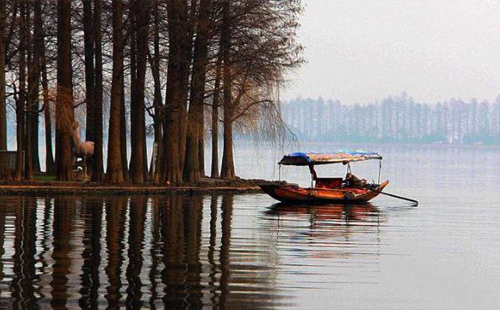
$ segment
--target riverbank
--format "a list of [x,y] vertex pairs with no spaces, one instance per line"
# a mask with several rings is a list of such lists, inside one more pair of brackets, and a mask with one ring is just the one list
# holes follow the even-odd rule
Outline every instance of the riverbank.
[[48,181],[38,181],[18,183],[6,182],[0,184],[0,195],[48,196],[61,195],[76,195],[80,196],[85,195],[168,195],[183,194],[187,195],[194,194],[234,194],[257,193],[262,192],[258,184],[265,183],[269,183],[269,181],[255,179],[251,180],[242,179],[226,180],[203,178],[200,183],[192,184],[185,184],[178,186],[156,185],[149,183],[138,185],[130,183],[126,183],[118,185],[102,183],[88,182],[70,182]]

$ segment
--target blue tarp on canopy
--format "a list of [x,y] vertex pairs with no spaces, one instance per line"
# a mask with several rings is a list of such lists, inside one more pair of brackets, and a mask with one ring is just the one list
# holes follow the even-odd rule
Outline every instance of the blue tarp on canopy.
[[369,151],[355,150],[357,151],[338,151],[330,153],[312,153],[296,152],[286,155],[282,158],[278,164],[287,165],[294,165],[298,166],[313,165],[327,164],[338,163],[343,163],[345,164],[349,162],[369,160],[372,159],[377,159],[381,160],[382,156],[377,153]]

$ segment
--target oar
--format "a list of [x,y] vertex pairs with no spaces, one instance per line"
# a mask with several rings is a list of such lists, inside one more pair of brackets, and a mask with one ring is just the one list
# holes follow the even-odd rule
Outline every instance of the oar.
[[399,196],[397,195],[384,192],[370,189],[368,187],[368,190],[381,194],[396,198],[412,202],[416,204],[418,204],[418,201],[416,200],[405,197]]

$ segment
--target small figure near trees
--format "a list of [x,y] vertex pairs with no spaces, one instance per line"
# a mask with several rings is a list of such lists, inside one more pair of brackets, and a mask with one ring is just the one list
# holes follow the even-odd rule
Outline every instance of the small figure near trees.
[[85,180],[88,180],[89,178],[87,174],[87,159],[93,156],[95,148],[94,147],[94,142],[90,141],[81,141],[80,137],[79,128],[79,123],[75,122],[73,125],[73,129],[72,136],[74,144],[73,152],[74,156],[74,165],[78,159],[78,158],[82,158],[84,168]]

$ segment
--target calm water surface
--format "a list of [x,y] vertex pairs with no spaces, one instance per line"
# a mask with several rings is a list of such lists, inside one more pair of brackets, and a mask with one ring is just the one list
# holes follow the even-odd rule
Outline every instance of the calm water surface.
[[[497,309],[500,301],[500,149],[473,147],[466,148],[397,146],[371,146],[385,156],[382,178],[392,180],[387,191],[412,197],[422,202],[418,207],[387,197],[378,197],[370,205],[356,206],[335,205],[314,207],[281,205],[264,195],[113,197],[0,197],[0,309],[148,308],[159,309]],[[240,147],[237,168],[243,177],[279,178],[274,162],[281,152]],[[308,169],[290,168],[281,170],[282,178],[308,185]],[[354,174],[376,178],[377,164],[366,162],[354,166]],[[344,175],[344,167],[321,167],[318,175]],[[325,151],[336,147],[329,145],[304,145],[303,149]]]

